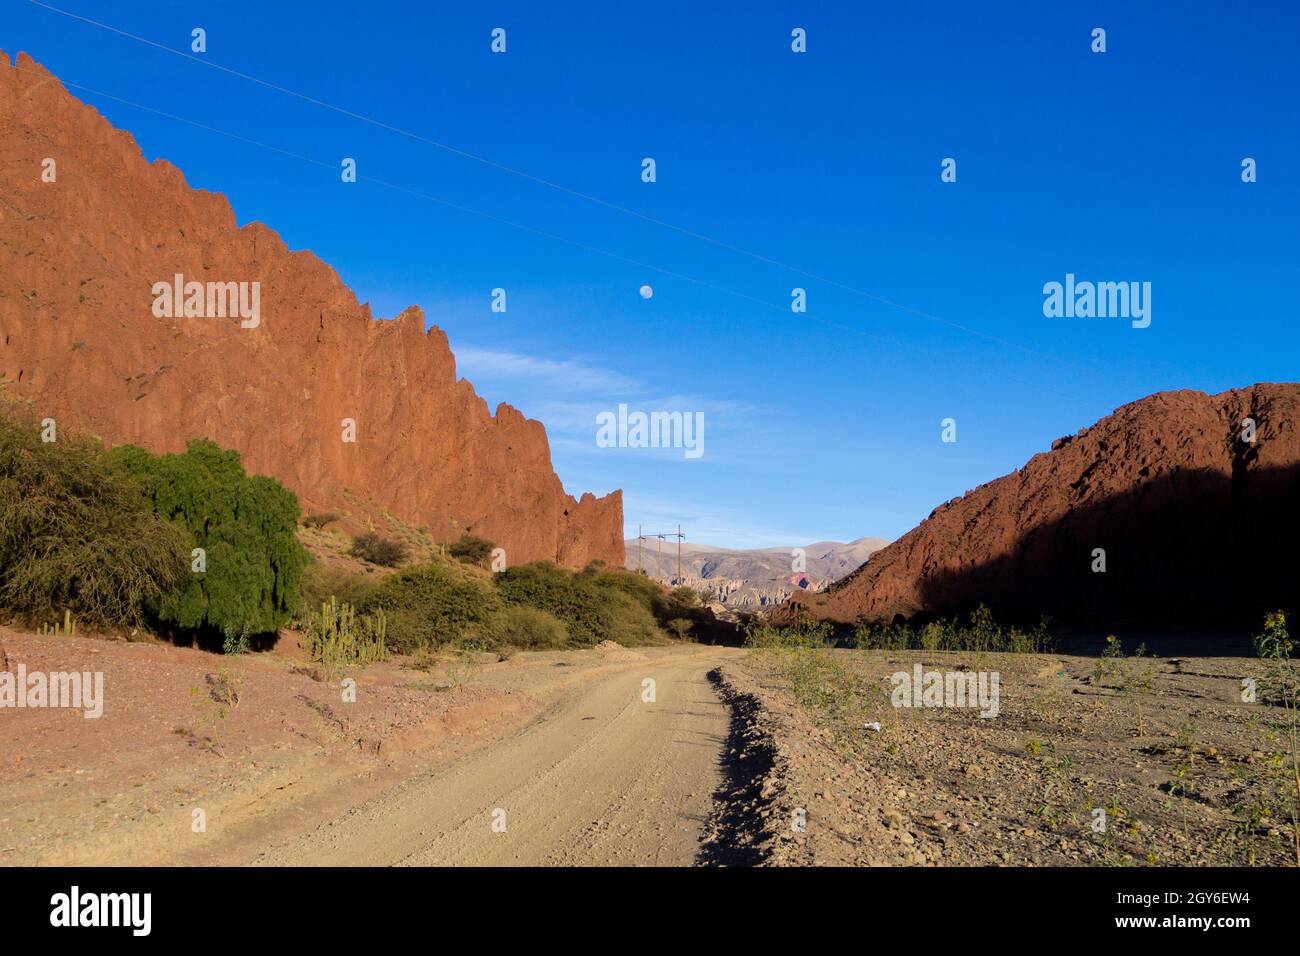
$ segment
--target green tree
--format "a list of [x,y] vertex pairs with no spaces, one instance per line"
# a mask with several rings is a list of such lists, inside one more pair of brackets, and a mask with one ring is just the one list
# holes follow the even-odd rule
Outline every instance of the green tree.
[[186,629],[214,629],[223,633],[270,633],[287,624],[299,603],[301,576],[309,558],[296,537],[299,506],[295,495],[270,477],[246,475],[237,452],[224,450],[208,440],[189,441],[185,453],[154,456],[135,446],[122,446],[109,453],[114,467],[138,480],[157,513],[180,523],[190,534],[194,547],[203,549],[203,571],[191,570],[185,585],[163,596],[157,609],[160,619]]
[[56,441],[41,441],[41,427],[28,415],[7,410],[0,414],[0,607],[32,623],[50,623],[67,609],[86,622],[115,628],[144,625],[148,608],[183,582],[188,544],[182,530],[156,515],[145,501],[136,482],[110,468],[100,444],[91,438],[59,433]]

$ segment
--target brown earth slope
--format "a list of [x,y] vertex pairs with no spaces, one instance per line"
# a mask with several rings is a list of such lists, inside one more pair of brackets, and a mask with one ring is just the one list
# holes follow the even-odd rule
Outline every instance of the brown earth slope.
[[[1051,451],[1034,456],[1024,467],[940,506],[914,530],[872,556],[864,566],[824,595],[797,594],[779,612],[788,620],[803,614],[845,622],[962,614],[983,603],[1005,618],[1045,615],[1081,623],[1258,623],[1266,609],[1296,607],[1300,592],[1293,558],[1300,532],[1300,384],[1258,384],[1212,396],[1190,390],[1162,392],[1124,406],[1095,425],[1053,443]],[[1094,571],[1094,549],[1105,549],[1106,571]],[[1243,420],[1255,420],[1254,442],[1243,441]]]
[[[91,432],[110,444],[133,442],[158,452],[183,450],[186,440],[202,436],[239,451],[249,472],[275,476],[299,495],[306,510],[393,513],[445,540],[469,529],[504,546],[512,563],[544,558],[575,566],[596,558],[623,563],[621,495],[569,497],[552,469],[545,428],[504,403],[492,414],[467,381],[459,380],[446,336],[412,306],[392,321],[377,320],[330,267],[308,251],[294,251],[260,222],[239,227],[226,197],[189,187],[180,171],[162,159],[149,164],[130,134],[116,129],[24,53],[14,65],[5,55],[0,71],[0,384],[67,431]],[[243,328],[238,318],[158,318],[153,285],[178,275],[188,282],[260,282],[260,324]],[[355,420],[356,442],[343,441],[344,419]]]

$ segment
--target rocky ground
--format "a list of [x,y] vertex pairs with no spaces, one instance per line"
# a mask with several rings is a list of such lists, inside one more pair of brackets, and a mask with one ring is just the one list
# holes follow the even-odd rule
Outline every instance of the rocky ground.
[[[725,663],[714,675],[734,710],[726,761],[730,781],[706,836],[704,863],[803,865],[1219,865],[1296,863],[1292,824],[1283,818],[1270,789],[1296,796],[1285,755],[1286,741],[1268,726],[1283,716],[1281,708],[1241,701],[1241,679],[1259,676],[1260,662],[1249,658],[1149,658],[1102,662],[1097,657],[864,651],[766,651]],[[996,671],[1000,674],[999,716],[982,720],[974,710],[892,707],[890,674],[910,671],[918,661],[928,668]]]

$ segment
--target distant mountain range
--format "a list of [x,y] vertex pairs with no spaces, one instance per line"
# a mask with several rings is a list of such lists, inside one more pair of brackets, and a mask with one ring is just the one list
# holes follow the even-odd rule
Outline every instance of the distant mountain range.
[[864,537],[850,542],[822,541],[806,545],[745,550],[724,548],[688,542],[682,542],[680,581],[678,577],[678,550],[675,542],[663,541],[661,555],[659,539],[644,539],[639,550],[637,538],[625,540],[626,566],[631,569],[641,568],[650,576],[669,584],[682,584],[700,591],[707,603],[738,610],[753,610],[779,604],[797,590],[820,591],[859,568],[870,555],[889,544],[885,539]]

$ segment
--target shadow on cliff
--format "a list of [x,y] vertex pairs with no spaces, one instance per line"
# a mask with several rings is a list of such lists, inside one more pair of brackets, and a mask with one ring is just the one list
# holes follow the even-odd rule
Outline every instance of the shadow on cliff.
[[[1267,610],[1300,610],[1300,465],[1269,469],[1250,469],[1240,460],[1231,476],[1213,470],[1180,469],[1121,494],[1073,510],[1060,519],[1032,527],[997,559],[933,576],[920,585],[927,616],[965,614],[983,602],[999,621],[1031,621],[1046,613],[1056,622],[1081,629],[1120,627],[1153,629],[1229,627],[1258,629]],[[1093,572],[1094,550],[1105,549],[1105,573]]]

